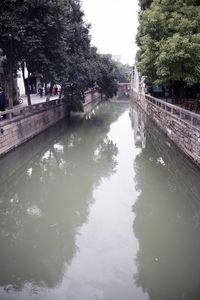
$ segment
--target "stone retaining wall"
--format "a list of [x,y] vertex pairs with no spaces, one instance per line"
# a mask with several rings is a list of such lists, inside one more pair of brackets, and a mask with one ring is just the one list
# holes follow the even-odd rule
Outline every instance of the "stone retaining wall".
[[174,115],[165,111],[152,103],[145,98],[145,96],[138,95],[137,93],[132,91],[132,97],[134,101],[140,105],[140,106],[147,114],[156,124],[177,146],[199,166],[200,166],[200,130],[199,126],[193,126],[189,123],[184,120],[182,120]]
[[85,95],[85,104],[87,104],[91,102],[97,100],[95,99],[99,99],[101,97],[100,93],[99,93],[95,90],[91,90],[93,91],[86,92]]
[[41,112],[34,114],[31,116],[22,116],[16,120],[9,121],[4,125],[0,127],[0,155],[4,154],[21,144],[56,123],[62,119],[67,115],[66,105],[62,104],[53,108],[49,108]]
[[[62,103],[56,106],[44,108],[40,111],[32,114],[26,115],[28,116],[22,114],[11,120],[7,120],[0,125],[0,156],[4,155],[9,151],[15,148],[48,128],[64,118],[69,115],[65,104]],[[101,100],[101,96],[96,91],[86,94],[86,101],[84,105],[86,113],[91,107],[92,109],[92,104],[97,105]]]

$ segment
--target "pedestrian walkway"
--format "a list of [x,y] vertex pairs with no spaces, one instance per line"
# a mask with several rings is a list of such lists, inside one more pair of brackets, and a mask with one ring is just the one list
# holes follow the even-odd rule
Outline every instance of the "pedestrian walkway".
[[[36,94],[32,94],[31,97],[31,105],[42,103],[46,102],[46,96],[40,97],[40,95]],[[16,104],[13,106],[13,110],[14,109],[22,108],[28,106],[27,96],[25,95],[21,96],[20,95],[20,99],[22,99],[22,103],[18,104]],[[0,115],[0,123],[3,124],[8,121],[7,119],[3,119],[2,115],[1,117]],[[58,99],[59,96],[52,96],[49,101],[53,100]],[[8,108],[5,109],[8,110]]]
[[[46,102],[46,96],[40,97],[40,95],[36,94],[32,94],[31,97],[31,103],[32,105],[40,103]],[[23,103],[22,104],[18,104],[13,107],[21,107],[28,106],[27,96],[25,95],[23,96],[22,96],[19,98],[23,99]],[[51,96],[50,99],[50,101],[53,100],[57,99],[59,97],[57,96]]]

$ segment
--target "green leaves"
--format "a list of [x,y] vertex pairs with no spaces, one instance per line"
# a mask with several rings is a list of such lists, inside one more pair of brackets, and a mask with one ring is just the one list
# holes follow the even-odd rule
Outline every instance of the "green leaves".
[[200,58],[200,5],[199,1],[193,0],[177,0],[173,1],[167,0],[155,0],[151,1],[151,6],[146,5],[145,10],[141,3],[142,12],[140,14],[140,23],[137,38],[137,42],[140,49],[137,55],[137,65],[141,74],[146,77],[146,81],[150,84],[167,85],[170,80],[182,80],[189,84],[194,84],[200,81],[200,76],[199,72]]
[[[5,69],[9,70],[11,77],[16,73],[17,69],[25,64],[30,74],[39,73],[43,75],[43,82],[52,84],[56,83],[61,85],[66,99],[68,99],[70,106],[74,109],[83,108],[78,102],[84,100],[84,93],[88,88],[96,87],[98,84],[98,89],[108,97],[110,97],[116,92],[117,86],[117,78],[121,80],[125,75],[121,75],[126,72],[121,65],[114,65],[112,61],[106,56],[99,55],[96,48],[90,46],[89,25],[84,22],[83,18],[84,14],[81,9],[79,0],[19,0],[15,1],[9,0],[2,0],[0,3],[0,47],[7,58],[5,65]],[[71,104],[74,100],[74,105]]]

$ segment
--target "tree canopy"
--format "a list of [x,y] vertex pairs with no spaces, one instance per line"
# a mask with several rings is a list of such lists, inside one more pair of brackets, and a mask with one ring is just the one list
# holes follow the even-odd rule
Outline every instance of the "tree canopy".
[[[9,90],[10,106],[12,106],[14,85],[13,79],[18,69],[27,66],[28,74],[41,73],[43,76],[43,81],[52,84],[56,83],[61,85],[65,98],[75,101],[78,99],[83,100],[85,91],[90,87],[98,86],[98,89],[107,96],[112,96],[116,89],[116,81],[119,77],[116,71],[116,66],[108,58],[97,53],[97,49],[90,45],[89,25],[83,20],[84,14],[79,0],[20,0],[16,1],[8,0],[2,0],[0,3],[0,46],[6,59],[4,63],[4,71],[7,77],[9,85]],[[29,104],[31,104],[29,97]]]
[[131,74],[132,70],[132,66],[131,66],[127,64],[121,64],[123,63],[116,61],[118,62],[114,62],[115,66],[115,72],[118,82],[124,83],[129,81]]
[[173,2],[169,0],[154,0],[150,1],[146,0],[140,0],[140,4],[141,10],[139,14],[140,23],[138,28],[137,41],[139,48],[137,55],[137,66],[142,76],[145,76],[147,84],[167,85],[170,80],[179,80],[191,85],[200,82],[200,0],[174,0]]

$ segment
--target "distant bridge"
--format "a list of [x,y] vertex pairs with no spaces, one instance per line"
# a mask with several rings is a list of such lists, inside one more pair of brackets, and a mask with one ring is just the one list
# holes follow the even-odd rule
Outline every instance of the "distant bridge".
[[118,101],[123,102],[128,102],[129,98],[129,83],[118,83],[118,90],[116,95],[111,99],[109,100],[112,102],[117,102],[115,101],[120,102]]

